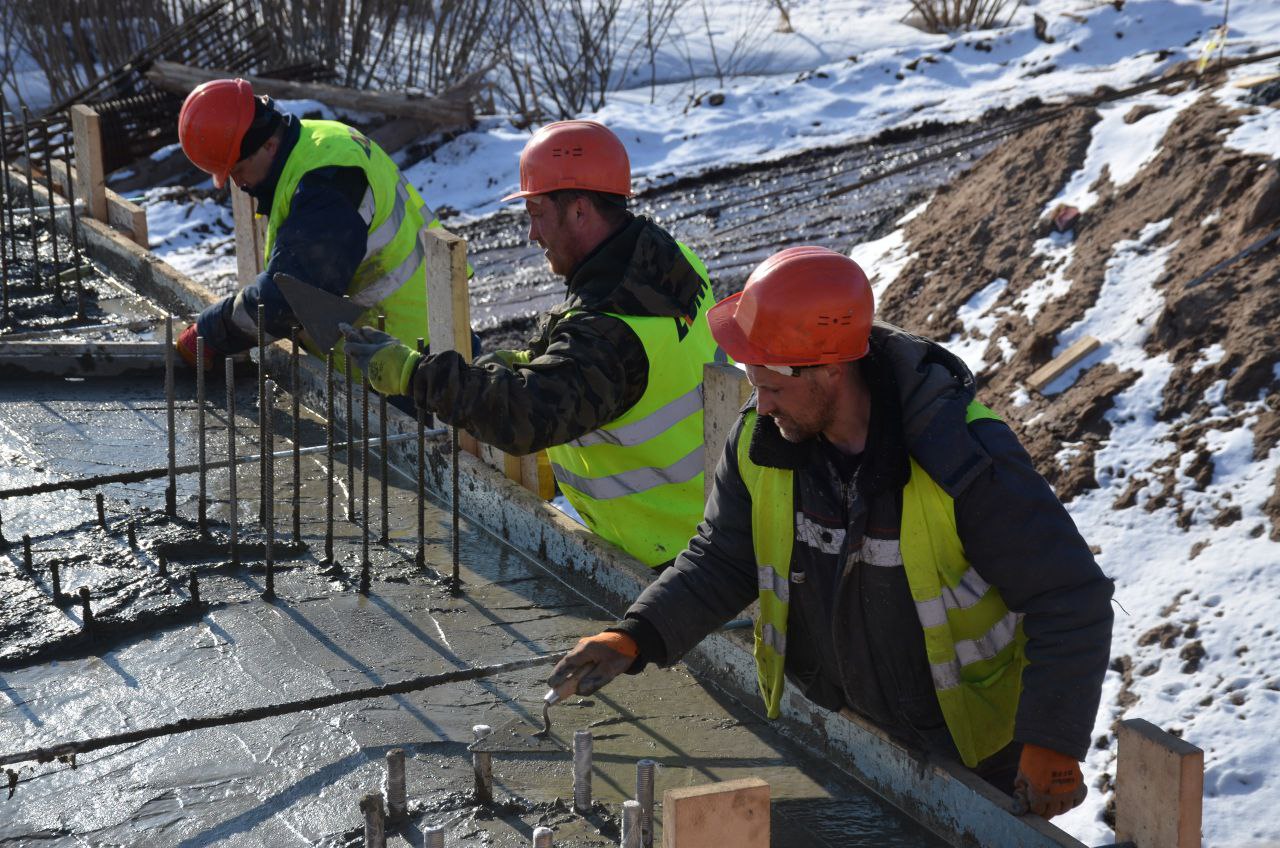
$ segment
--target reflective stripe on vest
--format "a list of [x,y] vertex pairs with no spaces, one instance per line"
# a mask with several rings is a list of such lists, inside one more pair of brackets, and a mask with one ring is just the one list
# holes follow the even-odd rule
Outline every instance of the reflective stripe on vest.
[[[419,235],[434,215],[381,148],[354,129],[336,121],[301,120],[300,138],[286,161],[273,197],[264,250],[268,261],[279,228],[288,217],[296,187],[307,172],[326,167],[360,167],[364,173],[369,187],[358,211],[368,224],[366,253],[348,285],[348,293],[355,302],[386,314],[386,331],[412,346],[417,337],[428,338],[424,263],[425,252]],[[335,362],[341,370],[345,357],[335,356]],[[356,323],[371,323],[372,314]]]
[[[944,718],[963,761],[970,767],[1004,747],[1012,738],[1013,723],[1020,694],[1025,642],[1019,616],[1006,608],[998,590],[986,583],[967,562],[955,527],[954,502],[912,458],[910,479],[904,488],[900,540],[865,538],[858,559],[869,566],[904,568],[923,632],[931,674]],[[761,613],[756,625],[756,655],[758,678],[769,718],[777,718],[784,688],[785,640],[789,593],[776,591],[779,584],[787,581],[797,528],[793,524],[794,472],[758,466],[749,459],[749,446],[757,415],[751,410],[738,441],[739,470],[752,498],[752,532],[759,580]],[[967,409],[966,422],[999,417],[976,401]]]
[[685,548],[704,512],[704,476],[702,378],[704,364],[713,361],[717,348],[706,321],[706,312],[714,300],[704,265],[686,246],[678,246],[703,283],[696,315],[690,323],[677,318],[608,314],[626,323],[642,343],[649,364],[648,381],[641,398],[619,418],[568,443],[547,449],[551,466],[564,494],[590,529],[653,567],[671,560]]

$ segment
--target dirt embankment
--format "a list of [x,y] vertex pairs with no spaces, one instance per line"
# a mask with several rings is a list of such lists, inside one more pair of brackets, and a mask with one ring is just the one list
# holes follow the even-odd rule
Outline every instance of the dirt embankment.
[[[1150,222],[1171,222],[1148,246],[1171,249],[1164,273],[1155,286],[1165,302],[1155,315],[1117,314],[1116,321],[1152,322],[1145,352],[1152,356],[1167,354],[1174,367],[1159,410],[1161,421],[1182,420],[1166,472],[1157,476],[1164,488],[1147,506],[1178,505],[1175,475],[1180,455],[1194,454],[1191,473],[1199,489],[1213,478],[1213,460],[1196,420],[1208,417],[1207,389],[1225,380],[1223,401],[1234,414],[1265,395],[1268,408],[1253,425],[1255,459],[1265,456],[1280,440],[1280,396],[1277,392],[1275,328],[1280,317],[1280,251],[1275,243],[1196,284],[1196,278],[1271,232],[1280,222],[1280,169],[1275,161],[1225,148],[1221,140],[1240,118],[1207,94],[1179,114],[1166,132],[1156,157],[1119,190],[1104,170],[1093,188],[1099,199],[1076,223],[1074,249],[1066,269],[1053,269],[1032,247],[1051,230],[1041,213],[1084,161],[1096,112],[1075,111],[1012,139],[938,194],[926,211],[908,225],[906,235],[915,256],[888,291],[880,308],[882,317],[942,341],[965,329],[956,311],[996,278],[1009,280],[992,313],[998,316],[987,351],[988,367],[980,376],[984,391],[1019,432],[1038,465],[1066,500],[1096,485],[1093,455],[1111,428],[1103,416],[1138,375],[1102,361],[1092,366],[1066,391],[1047,397],[1030,390],[1030,402],[1020,406],[1000,402],[1025,385],[1027,377],[1050,359],[1059,334],[1078,321],[1096,301],[1118,242],[1135,239]],[[1017,300],[1056,270],[1070,283],[1066,293],[1047,302],[1030,321]],[[1280,539],[1280,482],[1269,506],[1273,537]],[[1064,463],[1056,459],[1064,444],[1080,445]],[[1148,119],[1153,110],[1143,109],[1126,116],[1130,122]],[[1003,360],[996,339],[1010,342],[1013,353]],[[1207,364],[1203,354],[1217,344],[1222,355]],[[1214,522],[1234,520],[1228,508]]]

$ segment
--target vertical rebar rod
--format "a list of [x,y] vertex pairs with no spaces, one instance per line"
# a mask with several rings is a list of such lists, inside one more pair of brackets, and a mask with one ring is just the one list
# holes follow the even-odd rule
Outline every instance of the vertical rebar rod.
[[98,522],[101,528],[104,532],[108,530],[105,514],[104,496],[101,492],[97,492],[94,497]]
[[189,574],[188,587],[190,602],[193,606],[197,607],[201,606],[197,569],[193,566]]
[[349,354],[345,354],[345,395],[346,407],[345,428],[347,436],[347,445],[345,453],[346,463],[347,503],[347,521],[355,522],[355,486],[354,479],[355,457],[354,382],[354,367],[352,358]]
[[370,793],[363,796],[360,802],[360,809],[365,818],[364,837],[364,848],[385,848],[385,814],[383,806],[383,799],[381,793]]
[[400,821],[407,817],[407,797],[405,767],[405,751],[399,747],[388,751],[386,755],[387,775],[387,788],[386,793],[388,818],[393,821]]
[[334,392],[335,388],[334,371],[334,354],[331,348],[326,355],[326,462],[327,466],[326,479],[325,536],[324,554],[326,563],[333,563],[334,499],[335,467],[334,442]]
[[[81,261],[79,249],[78,222],[74,184],[72,177],[71,158],[71,151],[73,144],[64,144],[63,153],[63,160],[66,177],[66,195],[68,200],[70,219],[70,238],[76,290],[76,318],[81,321],[85,319],[84,302],[84,288],[81,273]],[[71,120],[68,115],[68,126]]]
[[50,576],[52,595],[52,601],[55,606],[59,605],[62,596],[59,564],[55,561],[50,564]]
[[168,565],[167,556],[163,553],[159,553],[157,556],[157,572],[160,577],[168,577]]
[[41,120],[40,125],[41,137],[45,152],[45,181],[48,198],[49,220],[49,231],[52,248],[53,265],[52,276],[55,298],[62,303],[63,297],[61,281],[59,271],[60,259],[56,215],[56,196],[54,192],[52,166],[53,159],[47,120]]
[[[0,102],[0,287],[2,287],[3,313],[3,321],[7,323],[10,317],[9,296],[9,256],[13,241],[12,199],[9,183],[7,147],[5,143],[7,136],[7,114]],[[6,215],[8,223],[5,227]]]
[[29,534],[23,534],[22,538],[23,554],[23,560],[24,570],[30,574],[33,570],[33,563],[31,543]]
[[[379,420],[378,424],[380,464],[380,530],[379,539],[382,544],[386,544],[389,540],[388,493],[389,489],[388,472],[388,453],[386,445],[388,404],[385,394],[379,392]],[[379,331],[385,331],[385,315],[379,314],[377,324]]]
[[266,347],[265,332],[265,306],[260,302],[257,306],[258,390],[258,423],[260,448],[259,475],[259,525],[265,524],[266,511],[267,467],[267,455],[271,450],[265,446],[266,420],[266,388],[265,351]]
[[90,592],[87,586],[82,586],[77,589],[82,609],[82,631],[92,638],[93,631],[93,616],[91,607]]
[[592,804],[592,762],[593,738],[591,730],[579,730],[574,732],[573,743],[573,797],[574,809],[580,813],[589,812]]
[[22,131],[25,156],[25,165],[24,169],[28,192],[28,210],[29,238],[32,252],[31,283],[34,296],[39,288],[39,255],[35,209],[36,202],[34,191],[35,186],[32,174],[32,157],[30,145],[29,130],[30,113],[28,109],[24,106]]
[[206,401],[205,342],[203,336],[197,336],[196,343],[197,423],[198,447],[198,485],[197,516],[199,533],[203,536],[208,533],[207,514],[207,488],[206,417],[205,405]]
[[264,553],[266,573],[265,580],[265,589],[261,596],[266,600],[271,601],[275,600],[274,579],[275,575],[274,550],[275,521],[274,510],[274,406],[275,382],[267,379],[264,384],[264,399],[270,404],[264,417],[265,427],[263,450],[265,455],[264,500]]
[[229,554],[232,567],[237,569],[240,565],[238,546],[238,520],[239,508],[237,487],[236,434],[236,410],[234,362],[229,355],[225,360],[225,377],[227,396],[227,445],[228,467],[229,529]]
[[165,375],[168,472],[166,494],[166,514],[171,518],[176,518],[176,434],[175,411],[175,376],[173,322],[173,315],[166,315],[165,326]]
[[295,545],[301,541],[300,515],[301,461],[300,446],[300,359],[297,332],[296,327],[291,333],[290,374],[291,406],[292,424],[291,433],[293,454],[292,459],[292,486],[291,497],[292,519],[292,535]]
[[451,587],[455,593],[461,590],[460,570],[459,507],[459,440],[457,427],[451,427],[451,500],[452,522],[452,568]]
[[622,806],[621,829],[621,848],[642,848],[642,836],[641,811],[639,802],[634,800],[625,800]]
[[362,391],[362,441],[361,454],[362,488],[361,507],[362,555],[360,585],[359,592],[366,595],[369,591],[371,566],[369,551],[370,520],[369,501],[369,385],[367,377],[363,373],[361,379]]
[[[425,568],[425,518],[426,514],[425,459],[425,411],[419,407],[416,411],[417,461],[416,471],[417,495],[416,503],[417,519],[417,541],[416,564],[419,569]],[[420,354],[424,353],[425,346],[424,339],[420,337],[417,340],[417,349]]]
[[[475,799],[478,804],[489,804],[493,801],[492,782],[492,754],[485,752],[472,752]],[[492,727],[484,724],[473,725],[474,741],[480,741],[492,734]]]
[[125,524],[126,530],[126,535],[128,546],[132,549],[138,548],[135,527],[133,522],[130,518]]
[[640,805],[641,823],[641,834],[642,848],[652,848],[653,842],[653,825],[654,787],[656,763],[653,759],[642,759],[637,762],[636,785],[636,799]]

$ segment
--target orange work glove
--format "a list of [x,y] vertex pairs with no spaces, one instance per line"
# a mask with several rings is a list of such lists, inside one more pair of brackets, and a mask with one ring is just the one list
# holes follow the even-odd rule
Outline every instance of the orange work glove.
[[557,665],[548,679],[548,686],[562,698],[573,694],[590,695],[630,668],[638,655],[639,650],[635,641],[627,634],[616,632],[603,632],[594,636],[583,638]]
[[[196,367],[196,352],[197,326],[193,324],[183,330],[174,344],[175,349],[184,361],[192,368]],[[221,355],[206,339],[204,346],[204,370],[209,372],[213,369],[215,360]]]
[[1079,765],[1074,758],[1034,744],[1024,744],[1014,785],[1014,813],[1020,815],[1032,812],[1047,819],[1065,812],[1079,805],[1088,794]]

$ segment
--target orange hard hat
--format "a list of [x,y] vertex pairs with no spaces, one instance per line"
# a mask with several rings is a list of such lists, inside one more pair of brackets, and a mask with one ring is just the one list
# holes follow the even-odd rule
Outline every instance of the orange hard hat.
[[187,97],[179,114],[179,137],[183,150],[192,163],[212,176],[215,187],[220,188],[225,184],[232,168],[240,158],[241,143],[253,121],[255,113],[255,101],[251,85],[248,81],[239,78],[215,80],[198,85]]
[[769,366],[808,366],[855,360],[867,355],[874,310],[873,295],[865,273],[851,258],[819,246],[790,247],[769,257],[750,274],[742,292],[728,296],[709,310],[707,318],[712,334],[722,349],[738,363]]
[[547,124],[535,132],[522,151],[520,158],[520,190],[503,198],[507,201],[569,189],[632,196],[630,164],[627,153],[620,139],[604,125],[593,121],[571,120]]

